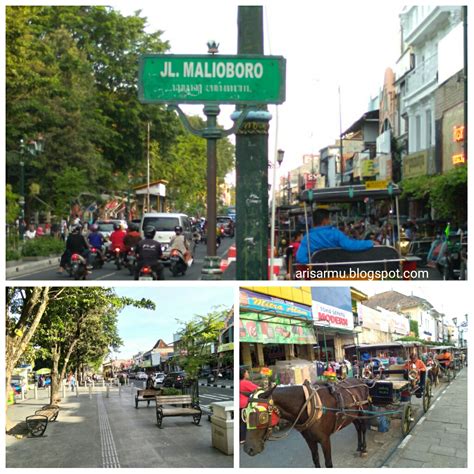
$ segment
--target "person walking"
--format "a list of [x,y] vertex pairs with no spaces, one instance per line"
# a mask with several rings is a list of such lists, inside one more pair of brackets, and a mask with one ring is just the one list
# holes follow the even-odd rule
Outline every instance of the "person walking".
[[75,374],[71,374],[70,381],[70,385],[72,393],[73,392],[75,391],[76,383],[76,379],[74,375]]

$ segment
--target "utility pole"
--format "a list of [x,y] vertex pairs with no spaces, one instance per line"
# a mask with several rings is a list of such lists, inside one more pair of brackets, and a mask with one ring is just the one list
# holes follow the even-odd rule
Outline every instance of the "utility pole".
[[147,208],[146,212],[150,212],[150,122],[148,122],[147,125]]
[[[237,216],[236,223],[236,242],[237,252],[236,271],[238,280],[268,280],[268,133],[271,116],[266,106],[257,106],[257,111],[249,113],[236,135],[236,180],[237,184],[236,201]],[[264,51],[263,6],[238,6],[238,54],[254,54],[263,55]],[[239,109],[232,116],[235,120],[240,114]]]

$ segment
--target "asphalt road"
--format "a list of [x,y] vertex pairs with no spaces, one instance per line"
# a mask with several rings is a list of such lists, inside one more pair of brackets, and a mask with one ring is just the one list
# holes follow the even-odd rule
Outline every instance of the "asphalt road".
[[[399,419],[391,418],[389,432],[382,433],[369,429],[366,436],[368,452],[367,457],[362,457],[356,452],[357,442],[357,434],[354,426],[350,425],[331,436],[332,460],[335,468],[372,468],[384,466],[385,461],[390,457],[397,448],[403,438]],[[287,438],[276,441],[267,441],[263,452],[255,456],[251,457],[244,452],[242,443],[240,447],[240,467],[245,468],[281,467],[304,468],[314,468],[311,453],[302,435],[294,429]],[[412,396],[412,405],[415,411],[415,421],[419,420],[423,414],[422,400]],[[435,400],[446,387],[446,383],[442,383],[433,390],[432,405]],[[319,452],[320,463],[324,468],[324,458],[320,447]]]
[[[178,281],[189,280],[200,280],[202,268],[204,262],[204,258],[207,254],[205,244],[199,244],[196,249],[193,265],[188,270],[184,276],[173,277],[168,267],[164,268],[164,276],[166,280]],[[118,271],[112,261],[104,265],[102,269],[94,270],[87,278],[87,280],[133,280],[133,278],[129,273],[128,269],[124,268]],[[8,278],[11,280],[53,280],[57,282],[72,280],[67,274],[61,275],[57,274],[57,268],[50,268],[50,269],[31,272],[18,277]],[[221,257],[226,257],[228,249],[236,240],[229,238],[223,238],[221,244],[217,250],[217,255]]]

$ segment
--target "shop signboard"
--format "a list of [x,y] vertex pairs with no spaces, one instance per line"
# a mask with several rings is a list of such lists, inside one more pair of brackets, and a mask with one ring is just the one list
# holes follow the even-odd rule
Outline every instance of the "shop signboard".
[[161,361],[161,355],[158,353],[152,353],[151,356],[151,362],[152,366],[156,366],[160,365]]
[[240,323],[239,338],[240,342],[271,344],[315,344],[316,342],[312,325],[299,321],[293,321],[289,318],[285,317],[274,317],[270,318],[266,315],[249,312],[241,312],[240,317]]
[[221,352],[233,351],[234,349],[234,342],[229,342],[231,343],[226,343],[218,345],[218,350],[219,354]]
[[311,288],[314,325],[337,329],[353,330],[354,326],[350,289],[349,287],[316,287]]
[[389,323],[387,315],[380,312],[374,309],[364,305],[358,302],[357,307],[359,323],[362,327],[367,329],[379,331],[389,333]]
[[248,290],[242,289],[240,292],[240,305],[242,308],[251,310],[272,313],[276,315],[281,315],[310,320],[312,320],[312,315],[311,308],[308,306],[280,299],[267,295],[252,292]]

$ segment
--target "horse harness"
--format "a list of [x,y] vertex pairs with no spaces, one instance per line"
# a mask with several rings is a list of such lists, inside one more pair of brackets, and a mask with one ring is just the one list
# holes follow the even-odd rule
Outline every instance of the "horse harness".
[[[330,411],[336,412],[336,420],[334,431],[335,432],[341,429],[344,422],[348,417],[355,418],[358,414],[354,415],[347,412],[347,410],[360,412],[365,404],[369,403],[369,400],[358,400],[350,390],[352,388],[357,388],[366,387],[366,384],[360,384],[348,385],[344,382],[314,386],[307,379],[302,386],[305,398],[305,402],[300,409],[296,418],[285,436],[272,439],[279,439],[288,436],[289,432],[294,428],[301,432],[305,431],[311,427],[326,413]],[[279,422],[281,417],[280,409],[275,405],[271,395],[269,399],[259,397],[265,392],[262,390],[258,390],[250,394],[247,408],[242,411],[242,419],[247,425],[247,429],[265,429],[264,440],[270,439],[273,429]],[[337,408],[333,409],[326,407],[322,404],[321,398],[318,392],[323,389],[328,389],[329,393],[335,398],[336,402]],[[352,400],[350,404],[346,404],[343,396],[342,391],[346,392],[351,396]],[[306,409],[307,415],[307,421],[298,424],[298,422]]]

